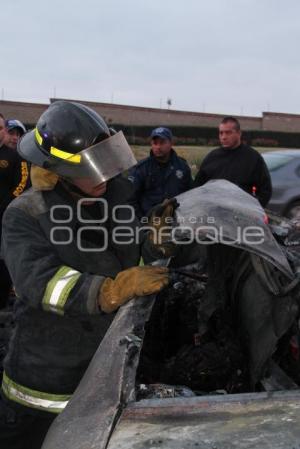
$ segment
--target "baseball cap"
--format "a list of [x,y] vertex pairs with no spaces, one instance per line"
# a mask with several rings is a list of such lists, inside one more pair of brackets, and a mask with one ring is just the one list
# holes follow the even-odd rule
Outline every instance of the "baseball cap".
[[150,136],[151,138],[158,137],[165,139],[172,140],[173,137],[170,129],[165,127],[159,127],[157,128],[156,128],[152,131]]
[[10,120],[6,120],[5,124],[8,131],[13,129],[17,128],[21,130],[22,134],[24,134],[26,133],[26,129],[22,122],[18,120],[14,119],[8,119]]

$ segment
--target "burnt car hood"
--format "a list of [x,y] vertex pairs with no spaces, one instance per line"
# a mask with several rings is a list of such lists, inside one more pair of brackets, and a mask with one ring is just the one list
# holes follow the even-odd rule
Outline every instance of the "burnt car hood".
[[[267,393],[214,397],[208,395],[198,398],[135,402],[135,376],[145,332],[145,324],[150,318],[155,297],[151,296],[127,303],[121,307],[98,349],[83,378],[65,410],[53,423],[43,445],[43,449],[108,449],[127,448],[143,449],[155,447],[168,448],[199,447],[207,449],[212,447],[279,448],[295,447],[300,439],[296,424],[300,419],[299,392]],[[182,218],[193,217],[188,223],[196,233],[200,225],[203,239],[215,239],[214,231],[204,226],[210,224],[213,216],[215,228],[222,226],[223,236],[229,246],[240,248],[265,259],[290,278],[294,276],[283,252],[273,237],[265,221],[265,212],[256,200],[229,182],[220,180],[208,183],[202,187],[194,189],[176,197],[181,206],[176,210],[176,239],[186,239],[186,222],[181,222]],[[243,230],[248,226],[259,226],[264,230],[265,241],[260,245],[249,245],[236,239],[236,228],[238,224]],[[198,223],[192,222],[198,217]],[[254,309],[250,303],[249,309]]]
[[275,240],[267,223],[267,215],[257,200],[227,180],[212,180],[204,185],[181,194],[176,197],[179,205],[175,213],[177,223],[173,233],[173,239],[177,242],[195,238],[204,245],[219,243],[242,249],[262,257],[277,268],[290,279],[294,279],[294,275],[283,251]]

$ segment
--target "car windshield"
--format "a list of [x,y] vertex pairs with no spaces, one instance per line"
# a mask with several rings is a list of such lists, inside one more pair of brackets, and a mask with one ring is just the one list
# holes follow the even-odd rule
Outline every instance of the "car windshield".
[[292,157],[294,156],[284,154],[264,153],[262,155],[270,172],[274,171],[280,168],[285,165],[294,158]]

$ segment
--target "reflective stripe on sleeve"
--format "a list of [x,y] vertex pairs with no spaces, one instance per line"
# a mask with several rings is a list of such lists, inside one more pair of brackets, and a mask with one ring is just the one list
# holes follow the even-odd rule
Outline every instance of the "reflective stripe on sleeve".
[[64,307],[72,289],[75,285],[81,275],[81,273],[71,268],[66,266],[62,266],[48,283],[46,289],[42,302],[43,310],[51,311],[58,314],[63,315],[64,313]]
[[60,395],[50,394],[33,390],[18,384],[10,379],[4,371],[2,385],[2,390],[6,397],[9,399],[25,406],[50,412],[55,413],[60,413],[66,406],[71,395]]

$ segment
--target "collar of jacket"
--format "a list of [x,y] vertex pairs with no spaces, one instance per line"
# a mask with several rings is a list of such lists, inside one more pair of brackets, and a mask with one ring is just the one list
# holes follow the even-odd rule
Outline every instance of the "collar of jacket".
[[[67,225],[71,227],[76,226],[77,221],[77,203],[79,199],[75,198],[64,186],[61,182],[58,182],[54,189],[51,191],[44,191],[42,192],[44,200],[48,206],[49,210],[56,207],[55,216],[56,218],[65,220],[72,215],[72,220]],[[106,193],[100,197],[104,199],[108,202],[109,215],[111,213],[111,209],[115,206],[125,205],[128,204],[128,200],[132,194],[132,184],[120,175],[108,181]],[[89,210],[86,207],[85,210]]]
[[164,164],[159,163],[157,159],[154,155],[152,150],[150,150],[150,154],[149,156],[151,161],[152,161],[159,166],[163,165],[167,166],[170,164],[175,162],[175,159],[176,161],[178,157],[176,151],[172,148],[171,147],[170,156],[170,157],[166,163]]

